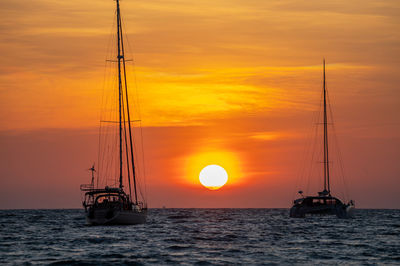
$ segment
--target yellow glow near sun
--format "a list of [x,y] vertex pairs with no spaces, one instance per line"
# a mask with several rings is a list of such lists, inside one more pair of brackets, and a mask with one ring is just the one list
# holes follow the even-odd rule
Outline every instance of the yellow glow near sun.
[[211,190],[217,190],[223,186],[225,185],[228,180],[228,175],[224,168],[218,165],[209,165],[204,168],[201,171],[199,175],[199,179],[202,185],[207,188]]

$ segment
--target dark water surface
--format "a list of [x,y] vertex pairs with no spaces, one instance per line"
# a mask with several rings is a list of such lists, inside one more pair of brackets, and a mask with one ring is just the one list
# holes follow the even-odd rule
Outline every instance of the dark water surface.
[[0,264],[94,264],[162,264],[338,264],[400,264],[400,210],[357,210],[356,218],[346,220],[333,217],[316,217],[301,219],[288,218],[288,209],[150,209],[148,224],[132,226],[86,226],[83,210],[0,210]]

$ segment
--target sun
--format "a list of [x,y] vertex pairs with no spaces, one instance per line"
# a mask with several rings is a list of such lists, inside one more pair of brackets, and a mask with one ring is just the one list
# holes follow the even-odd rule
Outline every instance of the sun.
[[211,190],[217,190],[223,186],[225,185],[228,180],[228,175],[225,169],[222,167],[218,165],[208,165],[202,169],[199,175],[199,179],[201,184],[205,187]]

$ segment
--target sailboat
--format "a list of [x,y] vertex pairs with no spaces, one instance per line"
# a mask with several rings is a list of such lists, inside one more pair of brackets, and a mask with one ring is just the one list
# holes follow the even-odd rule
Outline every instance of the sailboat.
[[[108,186],[100,187],[99,182],[95,183],[95,174],[96,170],[94,165],[89,169],[91,172],[91,183],[82,185],[80,190],[84,192],[84,200],[82,203],[85,210],[86,218],[87,223],[91,225],[124,225],[141,224],[146,222],[147,214],[147,206],[142,196],[142,202],[139,198],[137,176],[135,165],[133,135],[133,130],[130,124],[135,121],[131,119],[128,97],[128,90],[126,76],[126,63],[123,36],[123,31],[119,0],[116,0],[117,48],[116,59],[112,61],[117,64],[117,73],[118,79],[116,91],[117,95],[117,107],[118,121],[101,121],[104,122],[111,122],[116,125],[117,153],[115,163],[115,174],[113,186]],[[126,180],[129,185],[129,189],[125,189]],[[115,162],[109,159],[109,165]],[[114,147],[116,142],[113,142]],[[109,150],[108,153],[113,153]]]
[[290,210],[290,217],[299,218],[303,218],[310,215],[335,215],[340,218],[349,218],[353,216],[355,205],[353,201],[351,200],[346,204],[336,197],[332,196],[330,185],[330,167],[328,143],[328,127],[327,104],[326,75],[325,77],[325,60],[323,60],[323,133],[323,176],[324,186],[322,191],[315,196],[303,196],[303,193],[300,189],[299,193],[302,197],[293,201],[293,205]]

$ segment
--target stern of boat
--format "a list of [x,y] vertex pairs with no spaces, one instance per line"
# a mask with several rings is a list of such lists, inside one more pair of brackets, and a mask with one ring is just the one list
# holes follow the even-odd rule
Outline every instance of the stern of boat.
[[92,225],[129,225],[142,224],[146,223],[147,217],[147,209],[143,209],[139,211],[131,210],[102,209],[89,209],[86,215],[87,224]]

